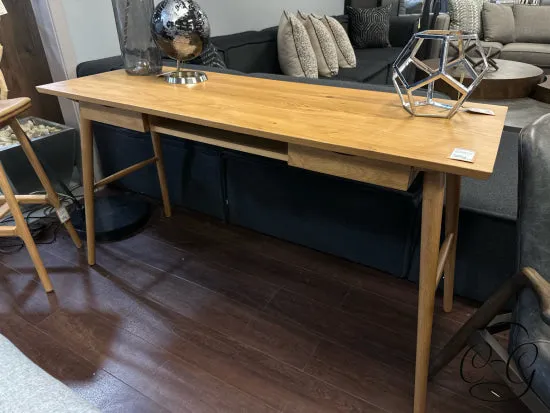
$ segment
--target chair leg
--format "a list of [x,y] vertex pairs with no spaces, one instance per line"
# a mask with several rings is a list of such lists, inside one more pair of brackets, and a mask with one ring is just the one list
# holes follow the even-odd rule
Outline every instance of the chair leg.
[[451,339],[447,345],[440,351],[432,361],[428,377],[433,378],[465,348],[471,335],[476,331],[485,328],[494,318],[500,311],[510,298],[527,284],[528,279],[520,272],[507,280],[498,291],[485,302],[478,310]]
[[22,239],[29,253],[39,277],[46,292],[49,293],[53,291],[53,287],[37,248],[24,217],[21,211],[12,189],[8,181],[3,165],[0,162],[0,188],[5,197],[6,202],[14,219],[16,228],[17,235]]
[[[47,194],[49,202],[51,203],[54,208],[59,209],[61,205],[58,195],[51,183],[30,143],[30,142],[25,133],[22,129],[18,121],[14,118],[8,123],[14,132],[24,152]],[[77,248],[80,248],[82,245],[81,241],[71,221],[70,220],[64,223],[64,225]]]
[[164,209],[165,216],[170,218],[172,214],[170,202],[164,166],[163,156],[161,143],[160,136],[157,132],[151,132],[152,141],[155,155],[156,159],[156,163],[160,186]]

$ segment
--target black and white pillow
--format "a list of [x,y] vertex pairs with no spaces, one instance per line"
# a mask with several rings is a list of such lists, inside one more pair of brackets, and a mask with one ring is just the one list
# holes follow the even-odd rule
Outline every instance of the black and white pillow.
[[217,68],[226,69],[227,67],[223,59],[215,46],[210,42],[209,42],[201,54],[201,55],[192,60],[186,63],[192,64],[208,66]]
[[354,47],[358,49],[371,48],[391,47],[389,40],[390,14],[392,3],[381,7],[365,9],[361,8],[356,8],[348,6],[346,10],[349,17],[349,29],[350,39]]

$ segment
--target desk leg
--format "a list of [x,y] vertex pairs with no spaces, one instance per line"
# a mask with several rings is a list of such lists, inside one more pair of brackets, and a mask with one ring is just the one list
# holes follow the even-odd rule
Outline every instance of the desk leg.
[[432,172],[424,172],[421,244],[419,296],[416,359],[414,406],[414,413],[425,413],[426,407],[428,376],[436,288],[437,278],[437,269],[439,257],[441,227],[445,186],[445,174]]
[[451,312],[453,307],[453,301],[455,278],[455,268],[458,230],[459,212],[459,207],[461,188],[461,177],[456,175],[447,174],[446,181],[446,198],[445,221],[445,234],[447,238],[450,234],[454,235],[445,266],[444,273],[444,312]]
[[160,134],[156,132],[151,132],[153,146],[156,159],[156,164],[162,198],[165,216],[168,217],[172,215],[168,189],[165,172],[164,165],[163,155]]
[[88,259],[89,265],[95,265],[95,237],[94,192],[94,177],[93,154],[93,134],[91,121],[85,118],[81,114],[80,119],[81,152],[82,154],[82,174],[84,190],[86,228]]

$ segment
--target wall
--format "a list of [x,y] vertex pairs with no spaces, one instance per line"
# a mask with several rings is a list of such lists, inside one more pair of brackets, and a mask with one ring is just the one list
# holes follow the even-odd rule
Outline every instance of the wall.
[[61,5],[65,14],[68,31],[71,38],[77,63],[120,54],[120,51],[111,1],[112,0],[61,0]]
[[299,9],[307,12],[311,12],[334,15],[343,13],[344,5],[344,0],[197,0],[209,17],[211,23],[214,36],[218,35],[229,34],[246,30],[250,30],[263,29],[270,26],[277,26],[283,10],[295,11]]
[[[291,10],[301,9],[305,11],[328,14],[342,14],[345,0],[198,0],[201,6],[208,15],[211,22],[213,36],[229,34],[246,30],[261,29],[278,24],[282,11],[286,9]],[[89,60],[112,56],[120,53],[117,38],[112,8],[110,0],[49,0],[51,1],[61,1],[64,10],[69,33],[73,42],[77,63]]]
[[[120,53],[112,7],[111,0],[31,0],[54,82],[76,77],[76,66],[81,62],[113,56]],[[214,36],[228,34],[248,30],[261,29],[278,24],[282,11],[286,9],[293,11],[299,9],[309,12],[334,15],[343,13],[344,0],[197,0],[210,18]],[[67,100],[60,99],[62,109],[66,124],[77,127],[78,123],[75,104]],[[157,4],[161,0],[155,0]]]

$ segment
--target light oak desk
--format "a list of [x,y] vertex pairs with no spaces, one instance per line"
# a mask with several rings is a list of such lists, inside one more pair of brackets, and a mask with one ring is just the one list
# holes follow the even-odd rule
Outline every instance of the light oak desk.
[[[420,275],[414,413],[425,412],[431,339],[436,288],[444,274],[444,311],[452,311],[454,275],[461,176],[487,180],[493,170],[507,111],[506,107],[475,105],[490,108],[496,113],[495,117],[459,113],[452,119],[413,118],[402,109],[396,94],[311,85],[213,73],[209,73],[209,82],[195,87],[170,85],[155,77],[129,77],[123,70],[37,87],[40,92],[70,99],[80,102],[81,142],[86,215],[88,259],[91,266],[95,263],[94,216],[93,204],[94,188],[106,184],[152,163],[157,165],[166,216],[171,214],[163,164],[159,134],[162,133],[280,160],[292,166],[406,191],[419,171],[424,171]],[[92,120],[143,132],[151,131],[155,156],[94,184]],[[456,147],[476,151],[476,157],[473,163],[455,161],[448,158]],[[446,239],[440,244],[440,234],[445,193],[446,197]]]

